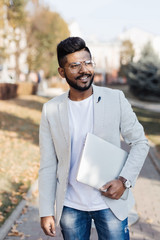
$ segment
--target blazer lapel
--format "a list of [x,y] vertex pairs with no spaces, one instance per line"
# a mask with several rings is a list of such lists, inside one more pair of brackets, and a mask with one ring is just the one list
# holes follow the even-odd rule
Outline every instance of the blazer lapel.
[[100,136],[102,131],[103,131],[103,127],[104,113],[104,100],[102,94],[102,89],[98,88],[97,87],[93,85],[93,89],[94,103],[94,124],[93,133],[98,136]]
[[[97,87],[93,85],[94,111],[94,122],[93,133],[98,136],[103,136],[103,128],[104,122],[103,124],[104,118],[104,101],[102,92],[101,88],[97,88]],[[59,105],[59,114],[60,122],[64,137],[66,143],[70,150],[71,140],[71,138],[69,130],[69,126],[68,107],[68,93],[67,91],[65,95],[64,93],[64,97],[62,101]]]
[[64,96],[64,98],[60,104],[59,105],[59,114],[60,122],[64,137],[65,141],[67,145],[67,147],[71,148],[70,147],[70,139],[69,124],[68,109],[68,92],[66,92]]

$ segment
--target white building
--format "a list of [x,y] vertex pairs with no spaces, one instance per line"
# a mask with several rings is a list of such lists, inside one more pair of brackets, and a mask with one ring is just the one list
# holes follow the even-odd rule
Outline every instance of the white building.
[[118,37],[119,41],[130,40],[133,44],[133,46],[135,50],[135,56],[134,60],[136,61],[139,60],[140,56],[141,56],[141,52],[144,46],[149,42],[152,44],[153,48],[155,51],[159,56],[160,58],[160,36],[155,36],[157,35],[152,34],[140,29],[136,28],[132,28],[128,30],[121,33]]
[[69,28],[70,33],[70,37],[74,37],[72,36],[76,37],[76,36],[84,38],[83,37],[81,31],[77,22],[75,21],[71,21],[69,24],[68,28]]
[[[98,73],[102,73],[103,76],[105,72],[106,73],[112,74],[119,70],[120,64],[120,57],[121,45],[124,40],[129,40],[132,42],[135,52],[135,54],[134,61],[138,61],[141,55],[141,52],[145,45],[149,42],[152,44],[153,48],[155,51],[159,56],[160,58],[160,37],[137,28],[132,28],[122,32],[117,38],[111,41],[103,42],[99,42],[94,38],[91,40],[87,42],[87,45],[90,49],[92,53],[94,61],[96,62],[96,72]],[[83,38],[82,34],[79,27],[77,23],[73,21],[69,26],[70,34],[70,36],[78,36]]]
[[114,70],[118,70],[120,65],[120,55],[121,45],[122,41],[126,40],[130,40],[132,42],[135,52],[135,54],[134,61],[138,61],[141,55],[141,52],[145,45],[149,42],[152,44],[153,48],[159,57],[160,57],[160,36],[157,36],[153,34],[149,33],[137,28],[133,28],[128,30],[121,33],[115,40],[106,42],[94,42],[96,41],[88,42],[87,44],[91,50],[93,54],[94,59],[99,70],[100,69],[110,73]]

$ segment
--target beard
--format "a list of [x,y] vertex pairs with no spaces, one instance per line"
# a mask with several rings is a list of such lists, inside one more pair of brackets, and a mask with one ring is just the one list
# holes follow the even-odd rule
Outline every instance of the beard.
[[[94,74],[93,76],[90,74],[84,74],[80,76],[79,76],[76,78],[77,82],[74,82],[69,79],[66,75],[65,73],[65,78],[70,87],[71,87],[77,90],[82,92],[88,90],[91,86],[93,82],[94,78]],[[85,75],[92,76],[92,77],[89,82],[89,84],[83,87],[78,85],[78,79],[84,76]]]

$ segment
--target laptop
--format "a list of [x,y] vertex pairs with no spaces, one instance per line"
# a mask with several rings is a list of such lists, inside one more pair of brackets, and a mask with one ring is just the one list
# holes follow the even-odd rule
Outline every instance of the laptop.
[[[112,180],[117,178],[119,175],[125,163],[128,156],[128,153],[122,149],[94,135],[95,134],[88,133],[85,142],[81,158],[77,175],[77,181],[86,184],[99,190],[103,185]],[[128,194],[126,190],[121,198],[126,199]]]

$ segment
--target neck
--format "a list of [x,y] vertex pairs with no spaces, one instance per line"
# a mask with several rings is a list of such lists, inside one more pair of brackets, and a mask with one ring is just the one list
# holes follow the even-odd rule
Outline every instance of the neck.
[[85,99],[92,95],[93,91],[93,87],[91,86],[88,90],[84,91],[80,91],[75,89],[71,87],[70,88],[69,94],[69,98],[74,101],[80,101]]

